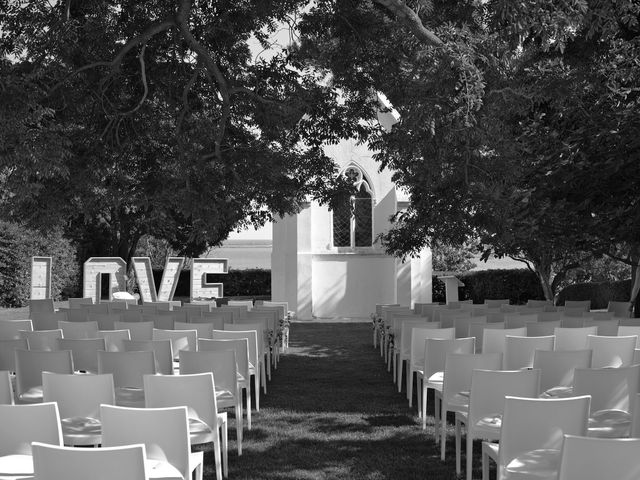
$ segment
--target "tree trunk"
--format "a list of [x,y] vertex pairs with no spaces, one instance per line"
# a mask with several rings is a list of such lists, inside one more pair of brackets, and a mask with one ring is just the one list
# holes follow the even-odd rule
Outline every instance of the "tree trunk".
[[541,259],[540,263],[533,262],[534,270],[539,280],[546,300],[554,301],[554,290],[552,286],[551,273],[551,264]]

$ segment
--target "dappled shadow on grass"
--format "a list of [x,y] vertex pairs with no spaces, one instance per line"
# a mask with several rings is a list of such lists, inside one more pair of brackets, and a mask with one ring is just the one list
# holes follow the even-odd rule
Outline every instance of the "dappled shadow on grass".
[[[235,441],[230,442],[229,479],[236,479],[425,479],[455,479],[453,441],[447,444],[447,462],[440,462],[438,447],[433,440],[433,420],[429,420],[427,430],[422,430],[414,409],[409,409],[405,392],[399,393],[377,350],[372,347],[370,326],[366,324],[342,324],[292,324],[290,350],[281,357],[279,368],[274,371],[267,395],[261,397],[261,411],[253,414],[254,430],[245,431],[242,456],[238,457],[235,448]],[[215,478],[212,453],[205,449],[205,479]],[[228,430],[232,436],[233,423]]]

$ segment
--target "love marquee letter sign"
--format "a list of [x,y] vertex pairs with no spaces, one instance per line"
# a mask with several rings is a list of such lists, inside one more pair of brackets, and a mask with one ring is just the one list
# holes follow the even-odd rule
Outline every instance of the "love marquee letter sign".
[[[132,262],[141,298],[144,303],[159,301],[172,301],[180,274],[185,262],[185,257],[167,257],[160,285],[159,291],[156,290],[151,265],[151,259],[147,257],[133,257]],[[83,297],[92,298],[95,304],[100,301],[103,279],[108,275],[109,289],[109,300],[113,300],[113,293],[126,290],[126,263],[121,257],[91,257],[84,263],[83,272]],[[190,278],[190,296],[191,300],[202,298],[217,298],[223,296],[223,283],[208,282],[206,277],[210,274],[228,274],[228,259],[196,258],[193,262]],[[31,280],[31,299],[51,298],[51,279],[52,257],[32,257]]]

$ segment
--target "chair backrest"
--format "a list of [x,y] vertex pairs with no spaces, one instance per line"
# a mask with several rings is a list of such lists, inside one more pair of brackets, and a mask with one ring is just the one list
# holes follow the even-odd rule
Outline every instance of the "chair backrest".
[[468,337],[475,337],[476,341],[476,353],[482,353],[482,346],[484,335],[484,329],[504,329],[505,327],[504,322],[492,322],[490,323],[470,323],[469,328]]
[[458,339],[449,339],[427,338],[425,341],[425,357],[423,369],[424,375],[427,379],[436,373],[444,371],[446,358],[448,353],[472,354],[475,350],[475,338],[469,337]]
[[72,353],[74,367],[76,371],[82,371],[86,372],[97,373],[97,350],[106,350],[106,341],[102,338],[71,339],[63,338],[57,340],[58,346],[57,350],[70,350]]
[[216,309],[215,311],[208,313],[204,313],[201,319],[192,320],[193,323],[200,322],[208,323],[212,324],[214,329],[222,329],[222,325],[226,323],[234,323],[234,312],[220,309]]
[[597,335],[604,336],[614,336],[618,335],[619,323],[619,319],[600,319],[586,318],[584,324],[585,327],[593,326],[597,326]]
[[20,332],[20,337],[26,339],[30,350],[51,351],[57,349],[57,339],[63,338],[63,332],[59,329],[54,330],[23,331]]
[[527,336],[531,337],[542,336],[547,336],[554,335],[555,329],[560,327],[561,321],[559,320],[550,320],[547,321],[530,322],[526,324],[527,332]]
[[157,373],[164,375],[172,375],[174,371],[173,368],[173,361],[174,357],[172,348],[172,344],[170,340],[166,339],[167,340],[123,340],[124,352],[145,351],[151,351],[154,353],[156,374]]
[[464,311],[460,309],[442,309],[438,311],[438,317],[433,321],[439,321],[442,328],[449,328],[455,326],[454,321],[455,318],[460,318],[471,317],[471,311]]
[[157,329],[154,328],[153,333],[153,340],[170,340],[172,347],[174,359],[178,359],[180,350],[189,350],[193,351],[197,350],[197,330],[193,329],[189,330]]
[[83,306],[90,305],[94,305],[93,298],[91,297],[81,297],[77,298],[68,298],[68,305],[70,309],[82,308]]
[[130,331],[130,336],[131,340],[152,340],[153,335],[153,331],[154,325],[152,321],[129,322],[123,321],[117,321],[113,323],[116,330],[127,329]]
[[211,323],[192,323],[176,321],[174,323],[174,329],[182,331],[183,330],[196,330],[196,334],[197,338],[212,338],[211,334],[213,327]]
[[608,312],[613,312],[615,317],[630,317],[629,310],[629,302],[609,301],[607,309]]
[[76,417],[100,418],[100,404],[115,405],[115,392],[112,374],[94,375],[60,374],[48,372],[42,372],[43,390],[43,402],[57,402],[61,419]]
[[510,303],[510,299],[485,299],[484,302],[489,308],[498,308],[502,305],[509,305]]
[[561,328],[580,328],[585,327],[585,323],[587,320],[587,318],[580,315],[578,316],[566,316],[563,311],[563,315],[561,318]]
[[562,312],[559,312],[556,311],[552,312],[540,312],[536,315],[538,315],[538,322],[560,321],[562,317]]
[[456,395],[461,392],[470,390],[472,374],[474,370],[500,370],[502,365],[502,353],[496,353],[466,354],[452,353],[448,353],[445,360],[442,396],[443,402],[447,402]]
[[216,389],[226,390],[232,393],[235,398],[238,394],[235,351],[231,350],[223,351],[199,351],[195,352],[185,351],[180,351],[180,374],[188,374],[212,372],[215,380]]
[[260,355],[263,355],[264,346],[262,343],[262,339],[264,335],[261,324],[224,324],[225,329],[221,331],[219,330],[213,330],[212,333],[211,338],[220,340],[229,339],[234,339],[247,338],[249,350],[249,360],[252,366],[258,368]]
[[213,373],[208,372],[193,374],[185,374],[169,376],[155,375],[144,375],[145,404],[146,408],[157,408],[187,405],[190,418],[196,418],[208,425],[214,433],[217,425],[217,406]]
[[130,388],[143,388],[143,375],[148,374],[156,374],[155,355],[153,351],[128,351],[117,352],[98,351],[98,370],[99,374],[112,373],[115,388],[129,387]]
[[64,338],[75,339],[80,339],[97,338],[97,334],[99,329],[97,321],[76,322],[62,321],[58,321],[58,328],[62,330]]
[[639,338],[636,344],[636,348],[640,348],[640,326],[630,326],[620,325],[618,328],[617,335],[622,336],[631,336],[635,335]]
[[[431,328],[423,324],[426,326],[414,327],[411,330],[410,363],[410,365],[420,367],[424,366],[425,348],[425,342],[427,338],[451,339],[455,338],[455,328],[442,329],[440,328]],[[438,322],[429,322],[437,325],[438,325]]]
[[561,451],[564,434],[586,435],[589,412],[590,397],[586,396],[557,399],[548,399],[526,398],[507,396],[505,400],[497,467],[499,471],[499,478],[504,478],[505,467],[512,461],[525,453],[544,449]]
[[32,388],[42,386],[42,372],[46,371],[65,374],[72,374],[74,369],[71,351],[66,350],[52,351],[24,350],[15,350],[15,357],[16,379],[16,394],[19,399]]
[[247,311],[251,311],[253,307],[253,300],[229,300],[227,304],[227,306],[243,306],[247,307]]
[[564,304],[565,309],[578,308],[579,308],[586,312],[590,311],[591,307],[591,300],[566,300]]
[[598,438],[570,435],[565,435],[562,450],[558,475],[558,480],[600,480],[606,478],[625,480],[630,480],[640,478],[640,466],[637,460],[640,455],[640,438]]
[[93,480],[145,480],[149,479],[146,467],[146,453],[145,446],[141,444],[115,447],[85,448],[55,446],[34,441],[33,449],[34,473],[39,480],[85,480],[89,478]]
[[588,335],[587,347],[593,351],[591,368],[630,366],[633,362],[635,349],[637,342],[637,336],[610,336]]
[[249,382],[250,377],[249,362],[249,340],[247,337],[231,339],[198,339],[198,351],[218,351],[231,350],[235,351],[237,370],[239,374],[243,377],[245,384]]
[[167,462],[177,469],[184,479],[189,479],[191,474],[189,463],[190,444],[187,407],[183,406],[156,408],[132,408],[102,405],[101,410],[103,446],[110,447],[144,443],[146,450],[147,459]]
[[213,329],[211,334],[211,338],[215,339],[236,338],[240,338],[244,336],[250,337],[250,357],[254,359],[254,349],[252,337],[252,334],[239,334],[236,332],[247,332],[256,331],[256,347],[257,349],[255,353],[256,358],[264,355],[265,351],[265,348],[268,348],[267,330],[265,326],[264,322],[256,322],[246,323],[229,324],[224,324],[224,330]]
[[26,339],[20,338],[21,339],[7,340],[0,340],[0,370],[5,370],[11,372],[15,372],[15,350],[19,349],[28,350],[28,344]]
[[236,322],[235,321],[241,318],[246,318],[248,311],[247,306],[243,305],[222,305],[219,309],[219,311],[227,311],[233,313],[233,317],[232,321]]
[[632,418],[632,422],[630,436],[634,438],[640,438],[640,393],[636,393],[634,400],[633,413]]
[[519,327],[521,328],[503,329],[489,329],[483,332],[483,336],[482,353],[499,353],[504,354],[505,348],[505,339],[507,335],[526,336],[526,327]]
[[143,313],[143,322],[152,321],[155,329],[172,330],[174,327],[174,311],[157,311],[150,313]]
[[563,317],[585,317],[585,313],[589,311],[585,311],[582,307],[564,307],[561,311]]
[[68,316],[66,311],[59,311],[55,312],[35,312],[30,315],[32,322],[34,330],[49,330],[58,329],[58,321],[64,321],[68,320]]
[[510,370],[515,370],[533,367],[534,358],[536,350],[545,350],[550,351],[554,350],[555,336],[541,336],[537,337],[517,336],[508,335],[505,340],[504,361],[503,369]]
[[487,325],[487,317],[483,315],[482,316],[462,317],[455,317],[453,320],[453,327],[455,328],[455,332],[456,338],[465,338],[469,336],[470,326],[474,324],[480,324]]
[[577,368],[589,368],[591,364],[592,351],[588,349],[583,350],[553,351],[535,350],[534,356],[533,369],[541,369],[541,391],[545,391],[551,388],[559,386],[567,387],[573,385],[574,371]]
[[89,308],[89,306],[84,307],[62,310],[66,313],[67,317],[66,321],[82,322],[87,321],[90,313],[97,313],[94,308]]
[[591,413],[606,410],[620,410],[629,412],[633,409],[635,397],[639,390],[640,374],[640,364],[627,367],[613,368],[575,368],[573,392],[576,395],[591,395]]
[[136,307],[131,307],[131,308],[120,312],[120,322],[143,322],[143,313]]
[[276,316],[278,320],[284,319],[287,315],[287,311],[284,305],[274,306],[254,305],[252,312],[259,312],[274,311],[276,312]]
[[488,419],[489,424],[492,419],[501,420],[506,395],[530,398],[536,398],[539,392],[540,370],[523,370],[517,371],[495,370],[473,370],[471,378],[468,417],[468,427],[470,431],[483,432],[482,421]]
[[551,300],[535,300],[529,299],[531,300],[528,300],[526,306],[529,308],[550,307],[553,307],[553,301]]
[[33,331],[33,324],[31,319],[12,320],[8,320],[0,319],[0,340],[10,340],[17,339],[21,338],[20,333],[22,331]]
[[577,350],[588,349],[588,335],[596,335],[597,331],[597,327],[593,326],[594,327],[568,328],[560,327],[554,329],[554,334],[556,338],[555,350]]
[[[407,317],[408,319],[404,319],[399,322],[400,335],[397,341],[397,346],[402,357],[407,358],[410,356],[411,344],[411,332],[414,327],[419,327],[423,325],[427,325],[428,317]],[[437,322],[432,322],[434,328],[439,328],[439,323]]]
[[[32,451],[31,446],[32,442],[42,442],[62,446],[63,440],[59,412],[56,402],[47,402],[29,405],[0,405],[0,446],[0,456],[16,454],[23,455],[31,455]],[[32,474],[32,472],[24,472],[26,474]],[[17,475],[22,472],[14,472]]]
[[120,315],[112,313],[92,313],[94,312],[88,314],[88,322],[97,322],[99,330],[115,330],[115,321],[120,321]]
[[35,312],[53,312],[55,311],[53,299],[49,298],[45,299],[29,299],[29,313],[30,315]]
[[0,405],[10,405],[14,404],[14,395],[10,372],[11,371],[5,370],[0,370]]
[[487,319],[487,323],[489,324],[496,323],[502,323],[504,326],[504,319],[506,314],[499,311],[487,311],[485,315]]
[[505,314],[504,318],[505,324],[505,329],[519,328],[526,327],[527,323],[539,321],[537,313],[513,313],[509,314]]
[[130,332],[127,328],[122,330],[98,330],[98,338],[103,338],[105,341],[105,350],[110,351],[124,351],[123,340],[130,340]]

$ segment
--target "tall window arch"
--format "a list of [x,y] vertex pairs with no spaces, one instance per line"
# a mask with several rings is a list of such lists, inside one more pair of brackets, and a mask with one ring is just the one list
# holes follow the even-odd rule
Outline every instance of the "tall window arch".
[[371,188],[361,169],[355,165],[349,165],[342,174],[352,182],[357,190],[356,194],[346,201],[344,205],[335,209],[333,213],[333,247],[365,247],[372,246],[373,240],[373,196]]

